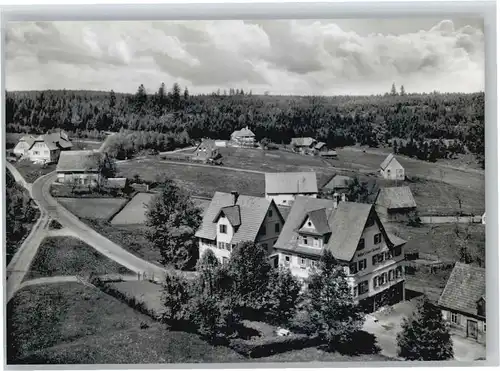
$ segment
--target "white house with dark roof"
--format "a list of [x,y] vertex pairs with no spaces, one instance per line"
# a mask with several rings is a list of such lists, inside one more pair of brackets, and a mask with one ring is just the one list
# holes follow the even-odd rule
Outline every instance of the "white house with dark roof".
[[403,166],[399,162],[391,152],[385,159],[380,166],[380,173],[384,179],[397,180],[405,180],[405,170]]
[[326,193],[334,193],[332,192],[344,193],[348,191],[349,185],[352,180],[349,176],[345,176],[340,174],[336,174],[330,178],[322,187],[322,191]]
[[235,144],[242,146],[253,147],[255,144],[255,134],[247,127],[244,128],[240,130],[234,131],[231,135],[231,141]]
[[211,159],[216,159],[221,157],[220,152],[215,140],[209,139],[203,139],[202,141],[194,151],[192,156],[193,160],[197,160],[199,161],[206,162]]
[[72,151],[62,152],[59,158],[56,169],[57,175],[57,183],[77,184],[87,186],[93,186],[102,185],[106,180],[104,174],[106,167],[112,166],[107,154],[92,150],[80,150],[78,151]]
[[278,205],[290,206],[297,196],[304,196],[316,198],[318,195],[318,189],[316,176],[316,172],[283,172],[279,173],[265,173],[265,197],[270,200],[273,200]]
[[72,143],[67,134],[63,131],[37,136],[29,135],[22,136],[19,141],[12,151],[17,155],[26,158],[27,158],[36,163],[52,163],[57,162],[61,151],[72,149]]
[[445,287],[438,301],[438,306],[442,309],[443,317],[450,325],[451,332],[461,336],[473,339],[481,343],[485,343],[486,339],[486,331],[485,290],[486,284],[485,269],[457,262],[452,271]]
[[375,204],[375,208],[381,220],[385,222],[403,221],[407,220],[409,213],[416,210],[417,206],[411,190],[408,186],[402,186],[400,187],[388,187],[380,189],[377,194]]
[[271,253],[284,224],[284,220],[279,211],[274,201],[261,197],[239,195],[235,192],[231,193],[216,192],[204,214],[202,224],[195,235],[199,242],[199,252],[200,258],[207,249],[211,249],[220,261],[224,264],[229,258],[232,250],[238,243],[249,241],[262,245]]
[[386,304],[390,304],[404,300],[404,240],[387,232],[372,205],[352,202],[337,202],[333,200],[309,198],[299,196],[295,200],[277,242],[274,246],[275,252],[272,257],[275,266],[287,266],[296,277],[306,280],[327,248],[339,262],[344,265],[348,280],[356,300],[368,311],[373,311]]

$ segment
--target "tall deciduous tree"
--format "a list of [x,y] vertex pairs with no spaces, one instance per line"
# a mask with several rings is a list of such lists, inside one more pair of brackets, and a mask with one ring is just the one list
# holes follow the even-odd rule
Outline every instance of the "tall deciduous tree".
[[344,347],[352,338],[352,336],[362,328],[364,321],[364,315],[359,306],[355,303],[342,266],[336,260],[333,256],[330,251],[326,250],[323,255],[320,261],[319,269],[311,274],[309,278],[309,283],[306,294],[307,298],[307,309],[310,315],[311,321],[318,335],[327,342],[330,349],[337,347]]
[[265,297],[264,297],[269,279],[271,267],[267,254],[267,249],[260,245],[254,243],[249,241],[237,244],[233,250],[228,265],[228,272],[233,282],[233,294],[236,297],[240,307],[250,308],[254,310],[261,310],[264,303]]
[[146,224],[148,226],[147,237],[155,246],[160,251],[162,258],[162,264],[180,269],[188,269],[194,266],[198,255],[197,242],[194,235],[201,223],[201,218],[200,211],[192,202],[189,196],[178,187],[175,184],[171,179],[165,179],[162,191],[148,203],[146,215],[147,219]]
[[290,269],[280,268],[272,271],[267,288],[266,309],[266,316],[270,322],[284,326],[288,325],[295,315],[300,296],[301,284],[299,280],[291,274]]
[[360,181],[358,177],[356,176],[348,183],[347,197],[349,201],[357,202],[366,203],[370,194],[367,183]]
[[452,339],[448,328],[443,319],[442,314],[440,309],[429,302],[428,298],[424,298],[410,317],[403,320],[402,327],[402,331],[397,335],[398,355],[406,360],[429,361],[449,360],[454,357]]

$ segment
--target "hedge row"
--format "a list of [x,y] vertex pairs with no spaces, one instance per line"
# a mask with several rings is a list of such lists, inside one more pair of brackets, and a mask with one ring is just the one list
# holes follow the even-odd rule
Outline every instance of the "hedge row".
[[229,347],[245,357],[252,358],[257,358],[264,357],[293,350],[301,349],[320,345],[321,341],[316,337],[312,337],[300,334],[289,335],[291,336],[261,338],[250,340],[235,339],[230,341]]

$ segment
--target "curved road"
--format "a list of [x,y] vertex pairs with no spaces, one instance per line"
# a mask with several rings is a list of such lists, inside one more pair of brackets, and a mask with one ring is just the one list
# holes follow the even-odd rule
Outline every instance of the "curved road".
[[148,262],[132,254],[124,249],[120,246],[106,238],[81,221],[74,215],[57,202],[50,194],[50,186],[57,177],[56,172],[52,172],[41,177],[34,182],[32,186],[32,196],[40,206],[40,208],[46,210],[50,217],[59,221],[62,226],[72,231],[73,234],[104,255],[136,273],[146,273],[147,277],[156,281],[161,281],[164,277],[166,270],[163,268]]

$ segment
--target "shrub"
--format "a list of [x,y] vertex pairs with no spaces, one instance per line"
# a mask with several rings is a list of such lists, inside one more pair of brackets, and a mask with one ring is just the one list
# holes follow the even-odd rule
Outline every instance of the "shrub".
[[56,230],[63,228],[63,227],[57,220],[53,219],[52,219],[49,225],[49,229]]
[[407,225],[409,226],[416,227],[420,227],[422,223],[418,213],[417,211],[411,211],[408,215],[407,221]]

